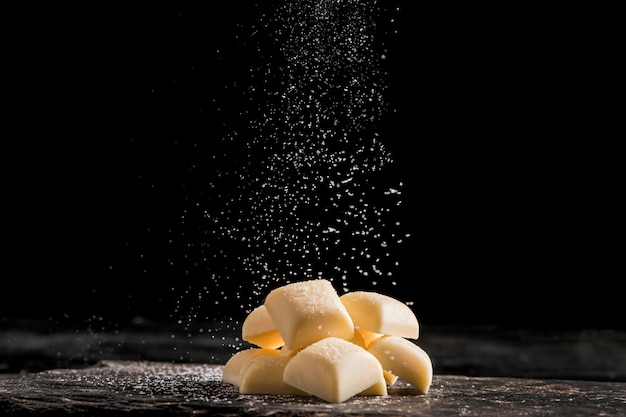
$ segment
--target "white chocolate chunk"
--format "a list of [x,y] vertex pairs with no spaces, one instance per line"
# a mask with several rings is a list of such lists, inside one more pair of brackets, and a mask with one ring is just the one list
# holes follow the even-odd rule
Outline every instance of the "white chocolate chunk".
[[297,388],[287,384],[283,380],[284,368],[291,358],[288,356],[262,355],[252,359],[247,363],[246,367],[242,369],[239,390],[239,394],[266,394],[289,395],[308,396],[309,394]]
[[385,335],[378,333],[371,332],[368,330],[360,330],[356,328],[354,330],[354,337],[349,341],[356,345],[360,346],[365,350],[371,344],[373,340],[377,339]]
[[288,348],[294,350],[298,350],[327,337],[338,337],[349,341],[354,335],[354,327],[352,319],[329,280],[317,279],[288,284],[273,290],[267,295],[264,304],[273,322]]
[[366,349],[367,347],[362,333],[355,329],[353,338],[349,340],[352,343],[362,348]]
[[418,339],[419,327],[417,319],[409,307],[395,299],[378,293],[362,291],[347,293],[339,297],[329,280],[317,279],[285,285],[270,292],[262,305],[252,310],[242,325],[242,339],[259,347],[245,350],[233,355],[224,366],[222,381],[238,386],[240,394],[313,395],[329,402],[340,403],[356,395],[386,396],[388,387],[401,379],[411,384],[417,393],[426,394],[432,384],[433,370],[431,360],[427,353],[408,339]]
[[419,392],[423,394],[427,393],[432,382],[433,372],[432,362],[428,354],[421,348],[411,341],[401,337],[395,336],[385,336],[376,340],[369,346],[368,351],[379,361],[383,368],[399,378],[411,384]]
[[357,331],[362,334],[364,344],[367,347],[376,339],[383,336],[383,334],[377,333],[368,330],[360,329],[362,330],[358,330],[354,330]]
[[376,333],[366,330],[355,329],[354,336],[350,341],[355,344],[366,349],[371,343],[371,342],[379,337],[384,335]]
[[392,386],[398,380],[398,376],[397,376],[386,370],[383,370],[383,372],[384,378],[388,386]]
[[374,333],[404,337],[413,339],[417,339],[419,335],[419,326],[417,318],[413,312],[407,305],[392,297],[380,293],[363,291],[354,291],[343,295],[339,298],[346,308],[354,323],[355,328],[359,330],[366,330]]
[[282,346],[280,350],[280,355],[283,356],[293,356],[299,351],[297,350],[292,350],[286,347],[287,346]]
[[284,345],[284,341],[280,335],[264,305],[261,305],[250,312],[244,321],[242,327],[242,339],[246,341],[262,348],[275,349]]
[[346,340],[335,337],[329,337],[316,342],[299,351],[286,365],[283,378],[286,383],[332,403],[340,403],[371,388],[386,395],[386,386],[381,365],[375,357],[362,348]]
[[242,371],[247,366],[248,362],[257,357],[262,356],[277,356],[280,354],[280,350],[258,348],[250,348],[236,353],[232,356],[229,359],[224,366],[223,370],[222,381],[238,386],[239,386],[241,377]]
[[388,395],[387,384],[385,379],[383,378],[376,383],[370,387],[356,395],[363,395],[368,396],[366,395],[377,396],[384,396]]

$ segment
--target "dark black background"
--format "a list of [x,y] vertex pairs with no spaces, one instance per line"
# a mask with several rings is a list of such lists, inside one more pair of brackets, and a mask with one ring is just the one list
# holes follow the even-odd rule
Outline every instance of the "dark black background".
[[[398,286],[380,289],[402,298],[415,300],[414,309],[423,324],[499,324],[504,326],[623,328],[621,281],[623,250],[623,183],[616,175],[621,165],[612,128],[618,111],[607,100],[613,95],[613,58],[601,32],[561,10],[486,9],[418,6],[391,0],[380,3],[384,17],[380,35],[388,51],[383,65],[388,74],[387,100],[396,111],[385,115],[378,129],[395,162],[389,174],[404,180],[401,222],[411,234],[399,255]],[[222,2],[203,6],[133,6],[58,5],[8,12],[16,27],[8,36],[4,62],[5,117],[3,157],[4,254],[0,318],[49,318],[87,320],[103,316],[107,322],[125,324],[137,315],[155,320],[175,320],[179,291],[202,273],[188,274],[196,256],[175,242],[190,191],[203,185],[203,178],[189,166],[202,164],[202,151],[219,144],[225,122],[236,123],[241,104],[236,93],[223,88],[246,75],[259,59],[246,35],[273,3]]]

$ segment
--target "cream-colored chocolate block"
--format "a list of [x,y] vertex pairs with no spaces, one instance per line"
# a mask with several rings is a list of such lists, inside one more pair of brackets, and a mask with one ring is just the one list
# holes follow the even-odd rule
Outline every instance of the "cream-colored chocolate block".
[[432,382],[433,370],[431,359],[425,351],[414,343],[404,338],[397,336],[384,336],[374,341],[367,350],[379,361],[383,368],[399,378],[411,384],[419,392],[423,394],[427,393]]
[[353,338],[349,340],[350,342],[355,344],[360,347],[366,349],[367,347],[362,333],[355,329]]
[[413,312],[407,305],[392,297],[380,293],[364,291],[356,291],[343,294],[340,299],[354,322],[355,329],[364,330],[379,334],[399,336],[413,339],[417,339],[419,335],[419,326],[417,318]]
[[280,355],[283,356],[293,356],[299,351],[290,349],[285,346],[282,346],[280,350]]
[[350,341],[366,349],[370,345],[372,341],[378,338],[383,336],[382,334],[376,333],[366,330],[355,329],[354,336]]
[[[366,349],[370,345],[372,341],[378,338],[384,336],[379,334],[363,330],[355,329],[354,336],[350,341],[360,347]],[[398,377],[394,375],[390,372],[384,369],[383,368],[383,373],[384,379],[387,385],[390,386],[394,384],[397,381]],[[367,390],[367,393],[361,393],[364,395],[382,395],[374,393],[379,391],[374,386]]]
[[373,332],[368,330],[360,329],[355,329],[355,332],[357,332],[361,333],[365,346],[367,347],[376,339],[383,336],[383,334]]
[[255,358],[262,356],[279,356],[281,351],[273,349],[255,348],[250,348],[238,352],[231,356],[224,366],[223,370],[222,381],[239,386],[241,375],[241,371],[247,366],[248,362]]
[[[374,386],[384,380],[383,369],[377,359],[364,349],[344,339],[333,337],[329,337],[316,342],[299,351],[286,365],[283,377],[286,383],[332,403],[340,403],[371,388],[379,390],[383,389],[380,385]],[[386,395],[386,383],[384,389]]]
[[242,339],[261,348],[275,349],[284,345],[284,342],[281,336],[273,322],[265,306],[261,305],[250,312],[244,321],[242,327]]
[[309,394],[284,382],[283,377],[284,370],[291,357],[287,356],[263,355],[251,359],[241,371],[241,375],[239,389],[239,394],[265,394],[288,395],[309,396]]
[[370,387],[363,391],[356,395],[375,396],[384,396],[388,395],[387,384],[385,379],[381,378],[379,381]]
[[319,279],[311,280],[287,284],[273,290],[267,295],[264,304],[273,322],[288,348],[294,350],[298,350],[327,337],[336,337],[348,340],[354,336],[354,326],[351,318],[329,280]]
[[388,371],[384,369],[383,368],[383,372],[384,378],[388,386],[392,386],[398,380],[398,376],[395,375]]

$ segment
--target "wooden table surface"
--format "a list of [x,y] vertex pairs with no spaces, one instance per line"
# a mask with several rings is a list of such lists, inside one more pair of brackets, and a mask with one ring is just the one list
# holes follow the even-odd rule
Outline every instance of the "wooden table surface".
[[475,327],[449,328],[425,328],[417,342],[431,356],[435,373],[432,386],[427,395],[418,395],[406,384],[391,388],[388,397],[355,397],[341,404],[330,404],[314,397],[241,396],[235,387],[221,382],[222,365],[238,349],[245,348],[236,331],[215,328],[213,332],[178,331],[174,328],[144,327],[104,332],[85,331],[78,329],[50,329],[30,323],[5,324],[0,329],[0,416],[53,415],[107,416],[120,415],[187,416],[191,415],[315,417],[344,415],[494,416],[626,416],[626,331],[606,329],[510,329]]
[[104,361],[93,366],[80,369],[56,369],[0,380],[0,411],[2,415],[82,415],[99,416],[122,415],[180,416],[185,415],[260,416],[399,416],[538,416],[548,415],[579,416],[626,416],[626,383],[570,380],[550,380],[496,377],[470,377],[454,375],[435,375],[431,389],[426,395],[419,395],[404,383],[390,390],[388,396],[367,397],[357,396],[339,404],[332,404],[318,398],[269,395],[240,395],[235,386],[221,382],[222,365],[198,364],[175,364],[166,362],[116,361]]

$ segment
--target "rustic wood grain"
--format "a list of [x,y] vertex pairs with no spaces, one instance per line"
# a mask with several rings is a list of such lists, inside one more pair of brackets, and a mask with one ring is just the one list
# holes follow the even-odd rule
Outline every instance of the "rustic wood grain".
[[341,404],[331,404],[315,397],[301,397],[266,395],[240,395],[234,386],[221,382],[222,365],[208,364],[188,364],[147,361],[102,361],[93,366],[80,369],[57,369],[0,379],[0,415],[15,416],[45,415],[134,416],[178,416],[201,415],[230,416],[280,416],[317,417],[346,415],[355,416],[532,416],[555,415],[580,416],[626,416],[626,383],[571,380],[551,380],[497,377],[469,377],[457,375],[435,375],[431,389],[426,395],[418,395],[406,383],[393,388],[386,397],[354,397]]

